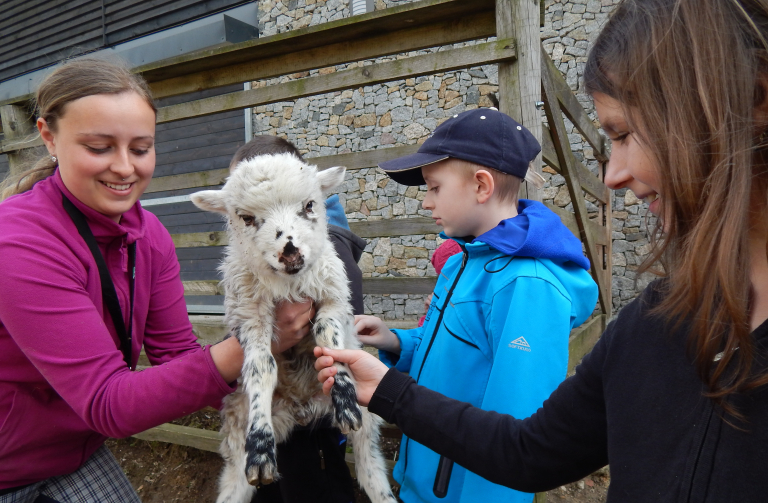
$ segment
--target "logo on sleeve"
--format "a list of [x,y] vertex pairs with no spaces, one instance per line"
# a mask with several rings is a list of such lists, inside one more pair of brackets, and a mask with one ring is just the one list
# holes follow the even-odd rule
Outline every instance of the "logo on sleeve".
[[508,346],[512,348],[515,348],[523,351],[530,352],[531,350],[530,346],[524,337],[522,336],[510,342]]

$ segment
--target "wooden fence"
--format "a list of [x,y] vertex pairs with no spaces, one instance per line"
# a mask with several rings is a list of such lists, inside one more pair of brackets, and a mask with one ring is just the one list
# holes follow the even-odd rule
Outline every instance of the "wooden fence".
[[[546,53],[539,40],[540,9],[532,2],[517,0],[423,0],[346,19],[173,58],[134,69],[145,77],[157,97],[168,97],[222,86],[272,78],[357,62],[344,70],[327,72],[262,87],[244,90],[159,108],[158,123],[163,123],[394,81],[490,64],[499,64],[499,108],[525,125],[543,144],[542,161],[566,179],[574,213],[550,205],[566,225],[582,241],[600,292],[597,314],[570,335],[570,372],[600,336],[611,313],[611,194],[601,179],[608,156],[605,142]],[[28,95],[0,102],[4,139],[0,144],[0,153],[8,153],[12,171],[17,168],[17,151],[42,144],[38,138],[27,136],[32,127],[24,105]],[[401,218],[351,223],[352,231],[365,238],[437,233],[439,229],[427,218]],[[407,146],[311,158],[321,169],[343,164],[351,170],[373,167],[380,162],[414,152],[418,146]],[[223,169],[155,177],[147,190],[148,195],[163,191],[221,186],[228,173]],[[165,424],[140,434],[138,438],[167,441],[208,450],[216,450],[218,433]],[[431,293],[435,278],[397,278],[365,278],[364,294]],[[564,115],[592,148],[600,164],[599,177],[589,171],[571,152]],[[226,246],[226,235],[222,232],[173,234],[177,248]],[[216,341],[224,329],[220,320],[192,316],[193,325],[202,342]],[[185,292],[191,295],[222,295],[216,280],[185,281]],[[533,187],[524,187],[526,197],[541,200],[540,193]],[[599,208],[597,214],[588,215],[585,196]],[[397,56],[394,60],[379,62],[369,61],[384,56]],[[456,48],[445,46],[471,41],[475,43]],[[428,54],[409,55],[423,49],[434,49]],[[542,101],[548,127],[542,126]]]

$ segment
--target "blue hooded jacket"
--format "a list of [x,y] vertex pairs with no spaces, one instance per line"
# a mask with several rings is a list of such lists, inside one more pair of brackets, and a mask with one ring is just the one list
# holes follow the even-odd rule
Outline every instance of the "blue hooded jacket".
[[[558,217],[539,202],[519,200],[519,216],[503,221],[495,228],[469,242],[456,238],[464,252],[449,258],[439,276],[423,327],[410,330],[393,330],[400,339],[400,355],[379,351],[382,361],[410,374],[418,383],[450,397],[521,419],[533,414],[567,374],[569,331],[585,321],[594,310],[599,292],[588,271],[589,263],[583,254],[581,242],[563,225]],[[401,485],[400,497],[404,502],[485,503],[496,501],[530,503],[534,495],[519,492],[494,484],[450,461],[411,439],[403,437],[394,477]]]

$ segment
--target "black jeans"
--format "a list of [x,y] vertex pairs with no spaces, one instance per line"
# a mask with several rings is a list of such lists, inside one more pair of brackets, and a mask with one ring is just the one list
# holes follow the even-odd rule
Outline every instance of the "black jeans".
[[354,483],[345,461],[346,440],[338,429],[325,426],[295,428],[287,442],[277,445],[277,464],[280,475],[279,481],[259,488],[251,503],[354,503]]

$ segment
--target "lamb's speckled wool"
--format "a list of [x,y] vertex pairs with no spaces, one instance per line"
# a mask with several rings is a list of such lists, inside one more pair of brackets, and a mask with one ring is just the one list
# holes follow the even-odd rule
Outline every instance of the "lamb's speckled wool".
[[[343,181],[345,168],[338,167],[319,172],[315,166],[306,164],[289,153],[256,157],[240,163],[221,190],[202,191],[192,195],[192,202],[202,209],[223,214],[228,220],[229,245],[222,265],[226,320],[230,329],[243,346],[245,357],[242,375],[244,392],[237,392],[226,399],[222,414],[224,439],[220,448],[226,463],[220,481],[219,503],[249,502],[257,485],[278,479],[275,446],[287,438],[296,424],[305,425],[316,418],[332,414],[336,425],[344,432],[349,432],[355,451],[358,480],[374,503],[394,502],[378,445],[380,419],[359,408],[353,381],[344,364],[338,364],[339,370],[330,401],[324,397],[314,371],[312,349],[316,345],[338,348],[356,348],[360,346],[355,336],[347,282],[342,263],[328,238],[324,202],[326,194]],[[274,333],[274,309],[281,300],[315,299],[317,309],[312,339],[307,338],[287,353],[272,355],[270,346]]]

